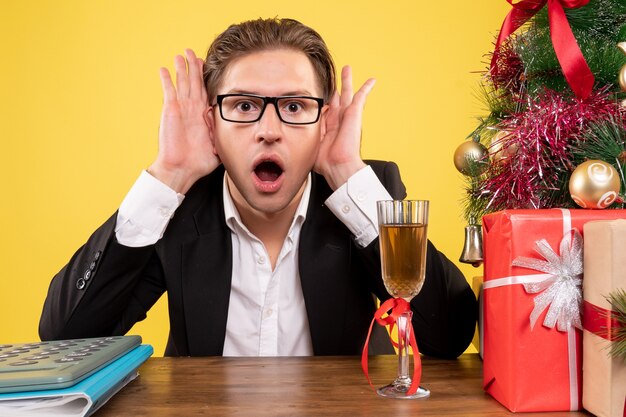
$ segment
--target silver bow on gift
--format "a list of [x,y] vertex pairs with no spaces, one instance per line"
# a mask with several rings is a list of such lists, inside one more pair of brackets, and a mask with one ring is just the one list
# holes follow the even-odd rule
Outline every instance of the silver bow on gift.
[[537,283],[527,283],[523,284],[527,293],[541,293],[534,298],[534,308],[530,316],[531,330],[544,310],[549,306],[548,312],[543,323],[545,327],[554,328],[556,323],[559,331],[567,331],[572,325],[582,330],[581,317],[583,261],[583,240],[578,230],[574,229],[564,236],[560,244],[560,256],[556,254],[545,239],[535,242],[536,250],[545,260],[526,257],[518,257],[513,261],[513,265],[540,271],[551,275],[546,279]]

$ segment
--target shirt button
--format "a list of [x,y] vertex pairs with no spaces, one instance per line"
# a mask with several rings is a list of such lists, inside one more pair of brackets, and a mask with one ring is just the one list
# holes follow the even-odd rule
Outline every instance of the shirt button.
[[163,217],[168,217],[169,215],[169,211],[165,208],[159,208],[159,214]]
[[265,313],[265,317],[267,318],[271,316],[273,314],[273,310],[271,308],[267,308],[269,309],[266,309]]
[[367,196],[366,192],[359,192],[357,196],[357,200],[362,202],[363,201],[365,200]]
[[76,281],[76,285],[77,289],[81,290],[85,288],[86,284],[86,282],[81,278],[80,278]]
[[348,205],[344,205],[342,208],[342,212],[346,214],[350,212],[350,207]]
[[264,264],[266,260],[267,259],[263,256],[259,256],[257,260],[258,263],[260,264]]

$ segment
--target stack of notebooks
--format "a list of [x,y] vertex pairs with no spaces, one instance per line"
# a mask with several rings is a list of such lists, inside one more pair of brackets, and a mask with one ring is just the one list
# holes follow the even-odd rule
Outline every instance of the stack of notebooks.
[[141,339],[138,335],[109,337],[7,345],[0,345],[0,416],[24,417],[47,416],[81,417],[91,415],[123,387],[138,376],[137,368],[153,354],[153,348],[149,345],[141,345]]

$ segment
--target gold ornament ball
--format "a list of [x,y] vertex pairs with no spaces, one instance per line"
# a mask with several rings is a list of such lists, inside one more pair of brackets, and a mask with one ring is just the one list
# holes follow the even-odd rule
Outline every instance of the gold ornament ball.
[[[626,91],[626,65],[623,65],[619,73],[618,80],[622,91]],[[617,46],[625,55],[626,53],[626,42],[621,42],[617,44]]]
[[489,151],[494,161],[499,161],[507,159],[512,157],[516,154],[518,146],[516,143],[507,143],[511,141],[509,137],[512,133],[506,130],[500,130],[492,139],[490,144]]
[[600,160],[590,160],[582,163],[573,171],[569,181],[569,188],[570,194],[575,203],[583,208],[594,209],[603,209],[609,206],[617,199],[621,184],[617,170],[610,164]]
[[[458,146],[454,153],[454,162],[456,169],[465,175],[470,175],[471,173],[480,174],[487,168],[487,160],[488,152],[485,146],[480,143],[473,140],[468,140]],[[474,165],[479,161],[485,162],[478,165]],[[471,169],[475,166],[474,170]],[[477,170],[479,172],[473,172]]]
[[626,91],[626,65],[623,65],[619,73],[619,83],[622,90],[622,91]]

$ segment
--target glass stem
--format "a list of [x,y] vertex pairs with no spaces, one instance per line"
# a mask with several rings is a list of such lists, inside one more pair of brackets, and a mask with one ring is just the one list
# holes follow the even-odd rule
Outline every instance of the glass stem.
[[398,382],[410,382],[411,378],[409,372],[409,358],[410,336],[410,326],[408,326],[412,318],[412,311],[408,311],[401,314],[397,319],[398,335],[398,340],[399,344],[398,355],[399,360],[398,367]]

